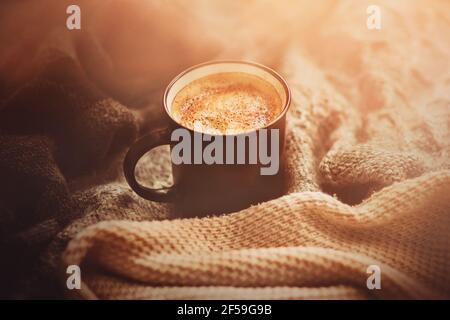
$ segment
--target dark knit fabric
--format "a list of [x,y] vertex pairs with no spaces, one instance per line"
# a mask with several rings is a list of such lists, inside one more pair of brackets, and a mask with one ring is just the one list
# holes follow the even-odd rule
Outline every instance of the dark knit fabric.
[[[29,265],[34,263],[36,256],[54,235],[81,213],[71,195],[70,186],[72,182],[85,175],[94,175],[108,165],[110,161],[135,139],[138,129],[137,116],[125,106],[104,94],[87,76],[81,65],[73,55],[58,49],[47,48],[38,51],[33,58],[37,66],[27,81],[3,98],[0,107],[0,182],[0,250],[10,258],[0,266],[1,289],[10,292],[10,285],[16,284],[21,272],[30,272]],[[20,250],[25,254],[16,254]],[[1,291],[0,295],[7,295]]]

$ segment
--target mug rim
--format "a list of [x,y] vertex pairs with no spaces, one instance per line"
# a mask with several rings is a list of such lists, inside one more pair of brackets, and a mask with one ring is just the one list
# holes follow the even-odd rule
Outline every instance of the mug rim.
[[[163,99],[163,105],[165,110],[167,114],[171,119],[175,123],[179,126],[186,129],[191,131],[196,132],[195,130],[187,127],[183,125],[177,121],[173,118],[167,104],[167,99],[168,95],[174,84],[184,76],[192,71],[205,66],[217,64],[231,63],[238,64],[250,65],[261,69],[269,73],[279,81],[283,88],[285,92],[286,96],[286,100],[282,110],[276,118],[269,123],[264,126],[264,127],[252,129],[248,131],[235,134],[216,134],[214,135],[226,136],[243,134],[247,134],[262,129],[270,127],[276,123],[282,118],[284,117],[291,104],[291,92],[286,80],[277,72],[271,68],[256,62],[243,60],[213,60],[198,64],[197,64],[186,69],[173,78],[166,88],[164,92]],[[208,134],[203,132],[198,132],[202,134]]]

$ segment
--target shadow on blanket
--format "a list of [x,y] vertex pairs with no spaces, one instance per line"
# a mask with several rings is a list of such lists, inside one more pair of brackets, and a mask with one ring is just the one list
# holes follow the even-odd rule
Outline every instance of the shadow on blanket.
[[[86,174],[94,174],[95,170],[107,165],[112,157],[116,155],[136,138],[138,125],[136,116],[122,104],[106,95],[91,82],[79,62],[66,52],[57,49],[47,48],[36,54],[33,65],[38,66],[30,80],[14,90],[12,94],[1,97],[3,102],[0,107],[0,179],[2,183],[0,187],[0,219],[2,246],[2,255],[9,258],[3,260],[7,265],[1,265],[11,270],[1,272],[2,277],[7,278],[0,282],[17,281],[20,270],[18,266],[23,265],[28,273],[33,253],[44,245],[69,221],[73,220],[79,213],[71,196],[69,185],[70,181]],[[9,286],[2,286],[2,290],[7,290]]]

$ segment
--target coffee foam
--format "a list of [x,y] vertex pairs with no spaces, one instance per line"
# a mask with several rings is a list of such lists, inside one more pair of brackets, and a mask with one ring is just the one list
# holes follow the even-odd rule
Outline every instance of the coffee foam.
[[208,134],[238,134],[265,127],[275,119],[282,111],[282,101],[275,87],[265,80],[255,75],[241,72],[227,72],[213,74],[200,78],[190,83],[178,92],[172,103],[171,114],[175,121],[188,128]]

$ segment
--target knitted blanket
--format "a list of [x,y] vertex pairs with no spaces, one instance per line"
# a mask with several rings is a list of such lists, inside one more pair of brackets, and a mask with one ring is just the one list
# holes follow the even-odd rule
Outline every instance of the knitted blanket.
[[[368,30],[364,22],[366,3],[349,1],[331,2],[325,9],[307,8],[322,22],[311,33],[307,21],[298,22],[300,11],[282,17],[296,32],[283,41],[282,52],[269,59],[271,50],[256,50],[259,42],[252,43],[246,52],[234,51],[235,56],[261,58],[284,75],[292,90],[293,102],[288,114],[285,195],[232,214],[187,219],[172,206],[143,200],[132,192],[124,180],[121,170],[124,149],[133,139],[140,127],[142,132],[160,123],[160,105],[136,103],[138,94],[125,97],[119,82],[112,85],[90,77],[87,86],[78,86],[89,71],[73,74],[64,82],[53,73],[41,72],[37,84],[58,82],[58,87],[43,87],[50,92],[62,92],[63,101],[54,105],[75,106],[41,131],[26,123],[20,131],[14,123],[24,123],[14,119],[23,103],[8,103],[8,120],[1,126],[0,173],[17,183],[13,193],[29,191],[20,181],[37,181],[26,206],[17,198],[1,197],[9,225],[15,225],[15,212],[38,212],[32,223],[16,227],[12,243],[23,243],[39,243],[35,277],[24,286],[29,287],[52,279],[62,294],[85,298],[120,299],[284,299],[450,298],[450,204],[448,193],[450,186],[450,47],[446,30],[450,29],[449,4],[444,1],[424,2],[416,1],[382,2],[383,24],[381,31]],[[141,181],[157,181],[156,186],[170,183],[170,160],[167,148],[158,148],[139,163],[137,173]],[[43,69],[54,70],[74,66],[73,70],[89,70],[89,64],[83,64],[83,52],[99,52],[83,40],[78,46],[71,63]],[[66,268],[70,265],[81,266],[82,290],[66,290]],[[368,266],[378,266],[381,273],[381,289],[368,289]],[[63,126],[70,124],[69,139],[61,139],[61,129],[51,127],[53,123]],[[24,99],[34,92],[47,92],[33,89],[15,95]],[[33,170],[25,163],[41,161]],[[77,96],[83,92],[83,100],[65,98]],[[49,108],[48,115],[61,115]],[[132,112],[121,104],[134,106]]]

